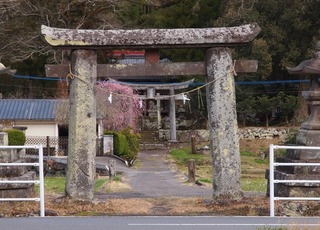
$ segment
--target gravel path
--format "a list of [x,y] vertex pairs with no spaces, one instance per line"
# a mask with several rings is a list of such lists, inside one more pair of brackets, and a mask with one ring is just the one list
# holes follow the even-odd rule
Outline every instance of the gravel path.
[[160,150],[154,150],[150,151],[144,151],[139,153],[138,158],[141,162],[141,166],[139,169],[125,168],[122,167],[123,171],[123,181],[129,183],[133,191],[120,193],[108,193],[108,197],[130,198],[128,197],[169,197],[167,196],[176,197],[206,197],[210,198],[212,195],[212,188],[186,183],[187,179],[177,172],[171,170],[165,160],[166,155],[166,151]]

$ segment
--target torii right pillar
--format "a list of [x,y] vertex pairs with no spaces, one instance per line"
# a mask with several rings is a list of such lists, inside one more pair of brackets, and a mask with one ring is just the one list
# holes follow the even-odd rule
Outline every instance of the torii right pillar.
[[207,49],[206,54],[207,76],[207,82],[208,83],[206,90],[208,113],[208,117],[210,129],[210,147],[212,156],[213,192],[213,198],[226,199],[230,198],[234,199],[242,197],[241,185],[239,180],[241,172],[241,165],[240,154],[237,119],[234,80],[234,66],[231,54],[231,49],[224,47]]

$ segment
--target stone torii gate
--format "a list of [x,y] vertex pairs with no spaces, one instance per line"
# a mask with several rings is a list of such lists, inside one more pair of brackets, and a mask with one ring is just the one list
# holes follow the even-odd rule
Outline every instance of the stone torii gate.
[[[254,39],[260,31],[258,24],[248,24],[243,26],[233,27],[195,29],[153,29],[131,30],[82,30],[53,28],[42,25],[42,33],[46,41],[55,48],[71,50],[71,69],[67,66],[47,66],[47,72],[55,73],[59,77],[69,75],[74,77],[70,85],[69,151],[66,192],[69,197],[77,199],[92,199],[95,173],[95,140],[96,108],[94,90],[97,76],[128,74],[147,76],[154,74],[159,76],[206,75],[207,89],[208,112],[210,127],[210,146],[213,159],[213,196],[217,198],[227,197],[232,198],[242,196],[240,181],[240,163],[239,142],[237,132],[237,125],[234,80],[235,72],[255,72],[257,68],[257,61],[241,61],[233,62],[230,47],[246,44]],[[199,48],[207,48],[205,62],[197,63],[154,63],[142,65],[98,65],[96,49],[144,49],[154,51],[161,48]]]

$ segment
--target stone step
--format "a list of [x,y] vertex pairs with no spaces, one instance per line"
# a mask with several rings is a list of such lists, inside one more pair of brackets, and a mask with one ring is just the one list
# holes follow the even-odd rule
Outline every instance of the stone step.
[[[309,183],[276,183],[275,182],[274,187],[275,196],[284,197],[316,197],[320,196],[320,189],[318,185],[319,184]],[[318,180],[320,176],[316,175],[296,174],[289,174],[279,171],[276,170],[274,174],[275,179],[282,180]],[[269,191],[269,187],[268,189],[267,191]],[[269,186],[269,182],[268,185]]]
[[[284,180],[319,180],[319,175],[313,174],[291,174],[283,172],[284,171],[275,170],[275,174],[274,175],[275,179]],[[300,183],[287,183],[287,185],[294,186],[302,185],[307,187],[311,187],[316,186],[318,187],[317,184],[307,183],[306,184]]]
[[148,142],[152,143],[153,142],[157,142],[159,138],[158,137],[158,131],[140,131],[141,141],[142,142]]
[[302,149],[304,150],[298,149],[288,149],[286,153],[286,157],[295,160],[311,160],[320,162],[320,150],[312,150]]
[[166,150],[167,148],[167,144],[165,143],[140,143],[140,150]]
[[[317,175],[319,178],[320,171],[320,167],[318,166],[278,166],[275,168],[279,171],[289,174],[294,174],[313,175]],[[302,160],[296,160],[288,158],[277,158],[277,162],[286,163],[320,163],[320,161],[310,160],[306,160],[300,161]]]

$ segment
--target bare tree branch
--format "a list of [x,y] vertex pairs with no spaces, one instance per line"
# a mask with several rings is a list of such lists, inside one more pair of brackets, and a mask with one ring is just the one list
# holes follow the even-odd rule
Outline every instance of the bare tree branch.
[[2,42],[0,48],[0,58],[4,59],[11,63],[18,62],[34,57],[36,55],[44,55],[52,57],[52,62],[58,61],[61,56],[56,50],[52,50],[42,39],[40,35],[40,28],[42,24],[49,25],[54,27],[69,28],[109,29],[121,27],[121,23],[118,19],[119,9],[123,4],[128,3],[128,0],[62,0],[58,1],[44,0],[0,0],[0,38]]

